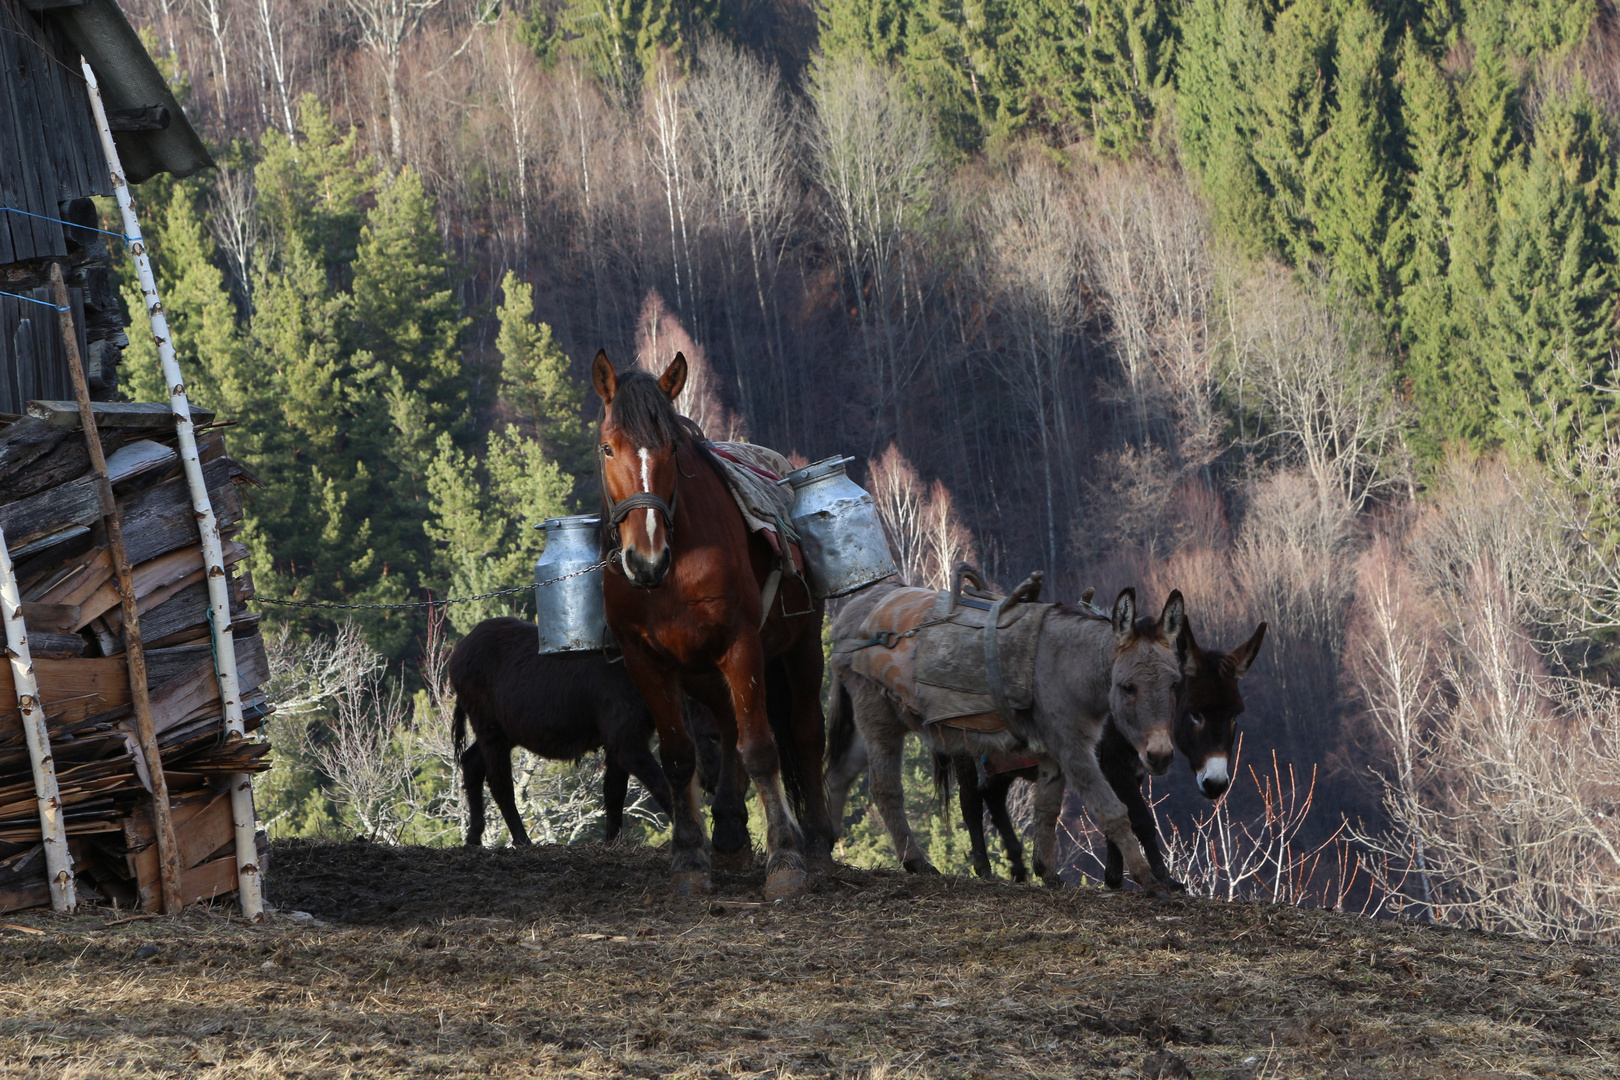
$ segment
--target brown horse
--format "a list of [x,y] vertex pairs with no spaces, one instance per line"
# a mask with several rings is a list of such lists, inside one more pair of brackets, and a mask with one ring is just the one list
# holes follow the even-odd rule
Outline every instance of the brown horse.
[[[597,445],[603,500],[604,547],[611,563],[604,584],[607,620],[623,651],[626,668],[652,712],[660,736],[660,754],[674,797],[672,882],[679,892],[708,890],[711,863],[697,809],[694,746],[683,717],[682,691],[710,707],[719,722],[723,743],[733,738],[742,765],[760,792],[767,828],[767,899],[793,895],[807,888],[806,859],[829,861],[833,829],[827,812],[821,762],[825,737],[820,698],[822,609],[801,579],[785,580],[767,613],[760,590],[775,563],[770,544],[749,530],[720,469],[695,426],[672,406],[686,381],[687,363],[679,352],[659,379],[638,371],[617,374],[604,352],[597,353],[592,370],[593,387],[604,404]],[[791,699],[789,710],[767,710],[771,685]],[[784,713],[781,732],[773,739],[771,713]]]

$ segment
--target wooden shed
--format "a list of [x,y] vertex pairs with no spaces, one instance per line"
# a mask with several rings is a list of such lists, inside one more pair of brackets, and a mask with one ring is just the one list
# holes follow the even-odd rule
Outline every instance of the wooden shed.
[[21,414],[28,399],[70,399],[65,352],[45,277],[51,259],[67,259],[71,265],[69,285],[93,397],[110,401],[116,390],[118,354],[128,341],[110,271],[110,237],[63,223],[98,226],[93,197],[113,194],[106,163],[80,71],[81,53],[97,72],[128,181],[136,184],[162,171],[185,177],[213,164],[151,58],[113,0],[0,0],[0,357],[0,413]]
[[[213,415],[183,403],[115,403],[119,356],[131,333],[152,334],[145,312],[123,313],[111,273],[141,247],[103,233],[93,197],[114,194],[115,183],[81,58],[93,71],[123,176],[133,184],[164,171],[183,177],[214,164],[115,0],[0,0],[0,516],[31,659],[1,631],[8,649],[0,664],[0,911],[57,901],[65,878],[80,896],[155,910],[233,892],[262,862],[254,835],[248,774],[268,766],[268,746],[242,738],[270,709],[259,686],[269,676],[237,533],[243,515],[238,487],[256,482],[229,454]],[[63,846],[51,838],[63,821],[72,872],[46,873]],[[76,397],[70,355],[78,357],[91,400]],[[42,786],[48,760],[57,794],[48,800]],[[21,691],[24,680],[37,682],[37,697]]]

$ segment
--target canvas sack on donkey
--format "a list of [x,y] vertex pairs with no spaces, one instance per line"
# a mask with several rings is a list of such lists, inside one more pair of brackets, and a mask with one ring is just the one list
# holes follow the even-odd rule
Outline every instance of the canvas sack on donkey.
[[[1026,740],[1019,713],[1033,708],[1036,653],[1045,616],[1056,605],[1037,602],[1042,576],[1038,571],[1005,598],[989,593],[973,569],[959,565],[952,592],[897,587],[875,607],[861,627],[862,637],[837,642],[838,652],[851,652],[853,669],[898,690],[907,711],[922,723],[982,733],[1008,732],[1021,743]],[[963,577],[979,582],[978,588],[963,588]]]

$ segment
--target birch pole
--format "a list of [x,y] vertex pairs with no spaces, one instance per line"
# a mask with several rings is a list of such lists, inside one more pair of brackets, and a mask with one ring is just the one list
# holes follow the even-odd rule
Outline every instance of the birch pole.
[[4,620],[7,645],[23,727],[32,764],[53,911],[72,914],[77,906],[76,887],[67,840],[64,817],[44,713],[34,673],[22,615],[20,594],[4,535],[0,531],[0,614]]
[[[202,542],[216,670],[228,742],[245,738],[236,659],[220,533],[203,476],[188,399],[138,221],[109,126],[97,79],[88,61],[80,60],[123,222],[124,232],[135,266],[170,400],[183,465]],[[241,910],[245,918],[256,921],[264,916],[256,846],[257,825],[249,773],[230,774],[229,779]],[[134,617],[125,617],[126,629],[134,623]]]

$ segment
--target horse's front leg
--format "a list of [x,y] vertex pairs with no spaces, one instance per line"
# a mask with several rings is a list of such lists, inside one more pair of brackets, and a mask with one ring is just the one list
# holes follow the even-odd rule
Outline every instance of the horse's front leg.
[[757,633],[749,630],[739,635],[717,665],[728,687],[738,732],[738,751],[747,772],[759,790],[767,828],[768,860],[765,899],[774,900],[804,893],[808,883],[804,854],[804,838],[787,799],[780,772],[780,755],[770,729],[767,711],[763,648]]
[[671,883],[676,893],[708,892],[712,887],[710,858],[706,848],[706,838],[699,814],[702,804],[697,775],[696,747],[686,727],[681,689],[675,680],[663,675],[648,661],[637,663],[630,648],[625,648],[626,668],[654,718],[659,737],[659,754],[671,795],[672,850]]
[[792,647],[779,658],[786,686],[777,685],[777,692],[787,691],[791,711],[790,720],[802,802],[802,828],[807,857],[818,870],[830,870],[832,865],[832,845],[837,829],[830,811],[823,763],[826,750],[826,728],[821,693],[825,662],[819,632],[821,621],[818,617],[813,626],[804,626]]

